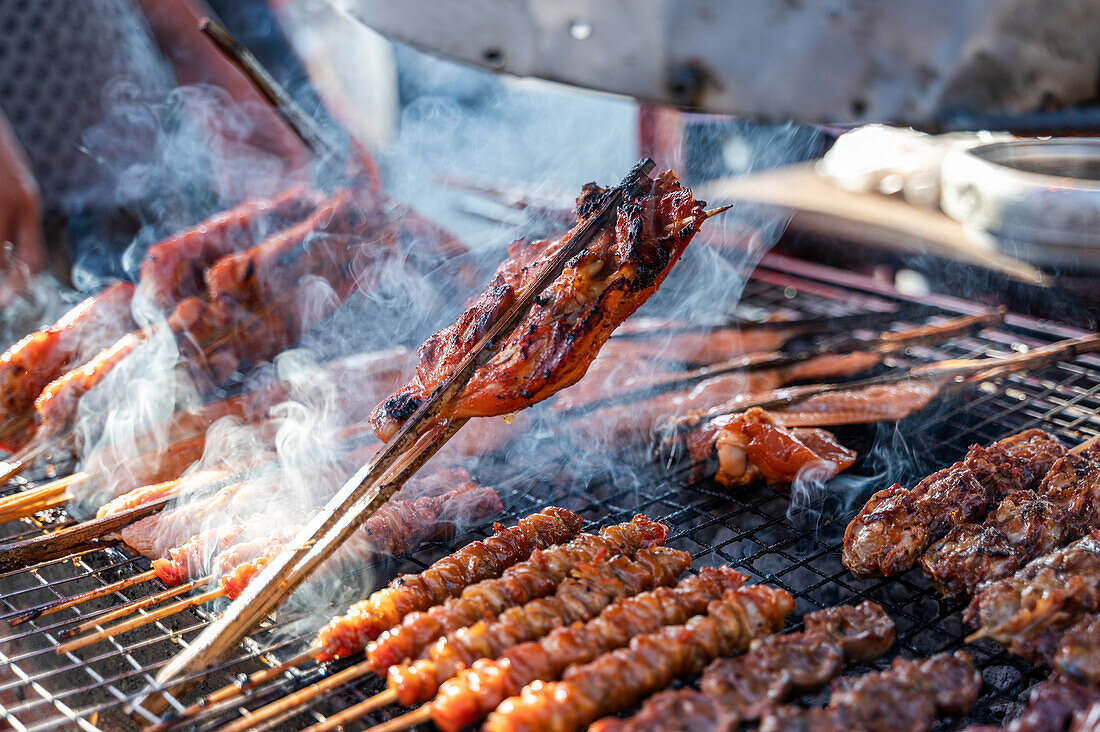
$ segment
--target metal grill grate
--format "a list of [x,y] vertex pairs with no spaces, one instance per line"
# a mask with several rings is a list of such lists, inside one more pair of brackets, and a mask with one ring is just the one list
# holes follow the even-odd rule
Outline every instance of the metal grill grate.
[[[907,485],[936,467],[957,459],[971,443],[987,443],[1026,427],[1044,427],[1075,443],[1100,432],[1100,422],[1093,415],[1100,403],[1100,358],[1084,357],[1036,373],[1014,374],[963,393],[895,427],[851,429],[841,432],[841,441],[860,449],[861,463],[817,495],[796,497],[762,486],[730,493],[711,483],[688,485],[682,475],[663,474],[653,465],[593,477],[576,468],[575,481],[558,475],[553,483],[532,485],[527,469],[497,465],[484,482],[501,488],[508,523],[551,502],[574,509],[594,526],[621,521],[640,511],[671,525],[670,545],[692,552],[694,568],[729,563],[757,580],[785,588],[798,599],[794,617],[818,608],[868,598],[879,601],[897,621],[898,641],[881,668],[895,655],[923,656],[962,647],[961,605],[939,599],[917,571],[889,580],[856,580],[840,564],[839,544],[847,521],[871,492],[896,479]],[[162,589],[148,582],[90,604],[11,628],[0,619],[0,713],[12,728],[22,730],[56,727],[115,730],[137,727],[125,712],[125,702],[151,682],[158,669],[213,618],[208,609],[186,612],[61,658],[54,653],[58,631],[97,611]],[[930,310],[953,315],[973,309],[964,303],[944,299],[911,301],[854,275],[774,257],[766,259],[746,286],[741,305],[769,311],[781,308],[805,316],[836,316],[871,311],[898,311],[898,326],[918,324]],[[149,568],[147,562],[118,547],[0,575],[0,616],[100,586]],[[1044,673],[1005,653],[996,643],[983,642],[967,647],[982,671],[986,690],[966,721],[992,723],[1012,715],[1026,689]],[[1080,333],[1011,316],[1004,326],[937,346],[914,348],[896,357],[897,365],[950,358],[999,355]],[[189,692],[187,700],[305,648],[317,626],[317,619],[294,626],[284,613],[252,636],[237,655]],[[377,679],[351,684],[299,708],[278,726],[299,729],[382,689]],[[427,545],[413,556],[374,567],[378,577],[420,570],[450,549],[487,534],[487,526],[447,543]],[[288,675],[246,699],[249,709],[320,677],[316,668]],[[0,526],[0,538],[7,541],[41,532],[42,523],[29,521]],[[941,722],[942,729],[962,727],[962,720]],[[565,457],[548,453],[538,459],[554,462]]]

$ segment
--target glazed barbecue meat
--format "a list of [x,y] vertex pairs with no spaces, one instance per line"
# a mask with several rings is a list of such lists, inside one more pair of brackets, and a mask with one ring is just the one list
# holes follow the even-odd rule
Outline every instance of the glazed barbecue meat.
[[1100,686],[1100,617],[1093,615],[1084,618],[1068,630],[1062,638],[1052,664],[1060,671],[1071,677],[1089,684],[1095,687]]
[[1013,652],[1032,658],[1046,656],[1044,641],[1049,641],[1052,633],[1058,635],[1084,615],[1100,610],[1100,531],[1094,530],[1087,535],[1063,548],[1031,561],[1012,576],[988,583],[976,593],[966,612],[967,621],[979,627],[988,637],[1009,646]]
[[697,673],[717,657],[746,650],[753,639],[776,632],[793,606],[793,599],[784,590],[755,585],[734,590],[707,606],[707,614],[693,618],[681,626],[665,627],[653,633],[633,637],[628,646],[603,655],[585,664],[571,667],[563,673],[561,681],[537,681],[523,688],[519,694],[503,701],[487,719],[483,728],[487,732],[524,732],[538,730],[569,732],[583,728],[598,718],[632,706],[645,697],[660,690],[677,678]]
[[835,681],[829,704],[823,708],[780,707],[765,716],[760,726],[761,732],[856,730],[891,732],[923,732],[932,728],[938,714],[959,715],[967,712],[976,700],[981,688],[981,676],[974,668],[968,655],[963,652],[953,654],[940,654],[926,660],[896,659],[889,670]]
[[648,699],[636,714],[624,720],[607,718],[589,727],[592,732],[668,732],[684,729],[735,729],[739,723],[754,721],[779,704],[793,692],[818,688],[837,676],[845,662],[868,661],[882,656],[893,643],[895,628],[893,622],[877,603],[866,601],[857,606],[841,606],[813,612],[803,617],[805,630],[784,635],[767,636],[754,641],[746,655],[715,660],[705,670],[698,691],[665,692]]
[[845,566],[857,575],[874,576],[899,574],[913,567],[930,544],[945,535],[952,527],[979,520],[1012,490],[1034,490],[1059,457],[1065,454],[1065,447],[1057,438],[1041,430],[1028,430],[1004,439],[987,448],[973,445],[963,460],[926,478],[910,491],[896,485],[873,495],[847,528],[844,541],[843,559]]
[[744,579],[738,572],[726,566],[715,568],[705,568],[697,575],[683,579],[674,587],[661,587],[619,601],[606,608],[591,621],[558,628],[539,640],[521,643],[505,650],[497,659],[481,659],[443,684],[429,706],[433,722],[445,732],[456,732],[483,719],[505,699],[533,681],[555,679],[570,666],[587,663],[602,654],[627,645],[633,637],[654,632],[666,626],[683,624],[693,617],[705,613],[710,603],[741,587]]
[[26,336],[0,355],[0,447],[13,451],[23,446],[33,436],[35,429],[32,421],[35,401],[46,385],[69,369],[87,359],[135,327],[131,314],[131,302],[135,288],[130,283],[120,282],[108,286],[97,295],[86,299],[70,310],[54,324]]
[[982,524],[964,524],[953,529],[941,540],[932,545],[921,561],[922,568],[937,588],[945,595],[969,595],[985,582],[1010,575],[1029,561],[1079,537],[1091,529],[1100,526],[1100,450],[1090,449],[1081,454],[1068,453],[1055,462],[1036,492],[1025,490],[1009,492]]
[[533,551],[571,540],[579,534],[582,521],[575,513],[559,507],[550,507],[520,520],[516,526],[507,528],[497,525],[495,534],[482,541],[476,541],[441,559],[419,574],[401,576],[366,599],[350,607],[347,613],[332,620],[321,630],[315,643],[320,661],[345,656],[364,649],[370,641],[395,625],[411,612],[423,611],[459,594],[467,587],[483,580],[499,577],[509,567],[526,559]]
[[[580,380],[613,330],[655,292],[705,219],[703,207],[670,171],[653,180],[646,177],[624,196],[614,226],[600,230],[582,253],[569,262],[562,274],[539,295],[523,322],[502,343],[492,359],[476,371],[468,384],[453,402],[444,419],[504,415],[535,403]],[[380,439],[388,440],[507,309],[566,244],[579,227],[556,242],[514,243],[482,297],[451,326],[431,336],[421,347],[415,379],[377,406],[370,423]],[[577,203],[578,219],[595,212],[609,192],[589,184]]]
[[828,480],[855,463],[856,453],[839,444],[831,434],[823,430],[787,430],[768,413],[758,408],[753,408],[724,423],[716,439],[719,466],[715,479],[724,486],[748,485],[763,477],[770,482],[792,483],[801,475],[811,472],[816,479]]
[[597,534],[584,533],[568,543],[538,551],[528,560],[509,567],[500,577],[488,579],[466,588],[461,595],[425,611],[407,614],[401,622],[377,638],[366,651],[375,672],[381,674],[404,659],[417,657],[437,638],[518,605],[552,594],[576,567],[592,562],[603,556],[621,554],[632,559],[641,549],[664,544],[668,527],[639,514],[631,521],[602,528]]
[[141,265],[139,276],[139,294],[167,313],[181,300],[204,293],[203,273],[205,268],[227,255],[250,247],[283,229],[292,226],[308,216],[319,204],[321,195],[304,187],[294,187],[273,198],[247,200],[234,208],[219,213],[187,230],[151,246],[147,251]]
[[553,595],[511,608],[450,633],[433,645],[415,662],[391,666],[386,673],[389,690],[395,693],[400,704],[404,706],[430,701],[442,684],[482,658],[495,659],[512,646],[544,637],[554,629],[588,621],[614,602],[653,588],[672,586],[691,562],[690,554],[662,546],[638,550],[633,560],[620,554],[577,565],[572,576],[561,584]]
[[997,732],[1004,729],[1010,732],[1064,732],[1068,728],[1073,732],[1086,732],[1071,726],[1071,722],[1087,714],[1094,705],[1100,703],[1100,689],[1078,683],[1058,673],[1054,673],[1031,689],[1028,698],[1027,707],[1019,717],[1003,727],[970,726],[963,732]]

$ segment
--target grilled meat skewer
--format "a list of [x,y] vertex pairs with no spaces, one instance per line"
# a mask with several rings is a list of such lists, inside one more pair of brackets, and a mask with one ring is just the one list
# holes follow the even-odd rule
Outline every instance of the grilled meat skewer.
[[803,619],[805,630],[784,635],[768,636],[754,640],[747,654],[732,658],[721,658],[711,663],[703,673],[699,692],[689,689],[663,692],[647,700],[638,712],[626,719],[605,718],[590,726],[590,732],[669,732],[689,730],[731,732],[743,723],[757,720],[768,710],[796,691],[818,688],[836,676],[846,662],[870,661],[883,655],[893,643],[895,628],[893,622],[877,604],[866,600],[858,606],[841,606],[808,613]]
[[388,688],[403,707],[430,701],[442,683],[482,658],[497,658],[511,646],[543,637],[556,628],[590,620],[614,602],[657,587],[671,586],[691,563],[690,554],[666,547],[654,547],[638,551],[633,561],[622,554],[578,566],[571,578],[562,583],[554,594],[505,611],[495,618],[488,617],[470,626],[453,631],[433,645],[415,662],[391,666],[387,671]]
[[977,699],[982,685],[981,676],[974,668],[969,655],[960,651],[953,655],[944,653],[925,660],[896,659],[890,669],[851,679],[843,678],[834,681],[831,699],[825,708],[780,707],[766,714],[760,727],[761,732],[846,732],[850,730],[876,730],[896,732],[923,732],[931,729],[938,714],[957,716],[967,712]]
[[477,541],[436,562],[420,574],[399,576],[387,587],[377,591],[365,600],[350,607],[344,615],[333,619],[321,630],[315,643],[319,661],[351,654],[366,647],[369,642],[400,622],[409,613],[427,609],[461,593],[465,588],[482,580],[500,576],[507,568],[527,558],[533,551],[571,540],[580,533],[581,518],[569,510],[556,507],[549,507],[522,520],[513,528],[498,527],[496,534],[482,541]]
[[443,684],[434,699],[423,708],[437,726],[446,732],[454,732],[483,719],[505,699],[533,681],[557,679],[564,670],[575,664],[584,664],[602,654],[627,645],[632,637],[657,631],[662,627],[683,624],[693,617],[705,613],[709,603],[742,586],[743,576],[728,567],[704,568],[698,575],[681,580],[674,588],[658,588],[612,604],[587,623],[558,628],[540,640],[522,643],[505,650],[496,660],[482,659]]
[[408,613],[401,622],[379,636],[367,649],[368,658],[378,674],[408,658],[416,658],[431,642],[448,633],[471,625],[479,620],[496,615],[506,609],[553,593],[575,565],[593,561],[603,555],[622,554],[632,559],[640,549],[663,544],[668,530],[666,526],[639,514],[632,521],[604,528],[597,534],[582,534],[568,543],[533,553],[530,559],[508,567],[499,578],[488,579],[465,588],[460,595],[424,611]]
[[504,701],[487,719],[483,728],[487,732],[546,730],[568,732],[582,728],[602,716],[634,705],[642,698],[666,686],[676,678],[699,672],[709,662],[721,656],[746,650],[753,639],[778,631],[793,606],[793,599],[785,591],[754,584],[734,590],[708,605],[706,614],[693,618],[683,625],[663,628],[653,633],[634,637],[628,647],[603,655],[588,663],[565,670],[561,681],[537,681],[524,688],[518,695]]
[[86,299],[70,310],[54,324],[28,335],[6,350],[0,358],[0,447],[13,452],[25,446],[34,434],[33,415],[34,402],[45,386],[70,368],[93,355],[135,327],[130,313],[134,287],[131,283],[120,282],[108,286],[97,295]]
[[[652,180],[647,175],[626,192],[614,225],[598,231],[587,246],[537,298],[523,321],[500,345],[488,362],[476,370],[466,386],[440,417],[445,419],[505,415],[546,398],[580,379],[614,329],[654,293],[708,215],[670,171]],[[371,423],[380,439],[388,440],[446,378],[504,312],[568,243],[584,224],[554,242],[514,243],[482,297],[451,326],[433,335],[422,345],[415,379],[376,407]],[[578,220],[584,220],[618,190],[587,185],[577,203]]]
[[1089,534],[1065,547],[1033,560],[1011,576],[988,583],[977,592],[966,611],[966,620],[980,629],[975,637],[989,637],[1008,646],[1014,653],[1032,659],[1049,659],[1066,629],[1080,618],[1100,610],[1100,530],[1093,530]]
[[1014,490],[1034,490],[1059,457],[1065,454],[1066,448],[1057,438],[1041,430],[1028,430],[1004,439],[987,448],[972,446],[963,460],[926,478],[909,491],[897,484],[873,495],[847,528],[844,541],[843,560],[846,567],[857,575],[897,575],[912,567],[931,543],[940,538],[954,526],[980,519],[1007,494]]
[[1081,453],[1071,452],[1058,459],[1035,491],[1019,490],[1008,493],[982,524],[963,524],[955,527],[943,538],[932,545],[921,560],[921,567],[939,591],[948,596],[968,596],[985,582],[1010,575],[1029,561],[1082,536],[1093,528],[1100,528],[1100,448],[1093,447]]
[[1063,675],[1055,673],[1032,688],[1029,694],[1027,706],[1020,717],[1002,727],[986,726],[973,726],[965,728],[964,732],[997,732],[1002,729],[1011,732],[1065,732],[1068,728],[1073,732],[1086,732],[1087,728],[1071,727],[1073,722],[1089,712],[1096,704],[1100,704],[1100,689],[1078,683]]
[[170,311],[177,303],[186,298],[201,295],[205,292],[203,273],[206,268],[223,257],[250,247],[279,231],[293,226],[309,216],[321,202],[321,195],[304,187],[293,187],[273,198],[248,200],[234,208],[218,213],[191,228],[151,246],[146,253],[139,271],[139,294],[163,311]]

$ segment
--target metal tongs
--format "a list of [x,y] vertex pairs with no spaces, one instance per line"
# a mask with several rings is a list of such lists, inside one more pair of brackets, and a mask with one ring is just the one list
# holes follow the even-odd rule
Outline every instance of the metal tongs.
[[374,514],[429,457],[433,456],[468,420],[440,420],[440,416],[470,380],[476,369],[486,363],[526,316],[535,298],[560,276],[568,262],[583,250],[618,208],[624,196],[655,168],[655,163],[647,158],[640,160],[618,186],[610,190],[601,207],[589,217],[509,309],[501,315],[443,383],[439,385],[374,458],[349,479],[321,511],[295,536],[281,555],[271,562],[200,636],[161,670],[148,694],[175,687],[186,676],[204,671],[228,652],[295,591],[367,518]]

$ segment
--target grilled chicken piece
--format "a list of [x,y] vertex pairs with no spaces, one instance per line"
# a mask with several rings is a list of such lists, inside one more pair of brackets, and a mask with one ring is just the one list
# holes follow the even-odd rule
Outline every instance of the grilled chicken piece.
[[[613,227],[605,227],[538,297],[524,320],[502,344],[493,358],[476,372],[442,418],[484,417],[507,414],[542,400],[580,379],[614,329],[655,292],[705,219],[703,205],[668,172],[654,180],[647,177],[625,196]],[[420,360],[414,380],[377,406],[370,422],[379,438],[388,440],[456,366],[578,230],[580,225],[559,241],[515,242],[481,298],[452,325],[430,337],[420,348]],[[579,220],[597,210],[609,192],[589,183],[577,202]]]

